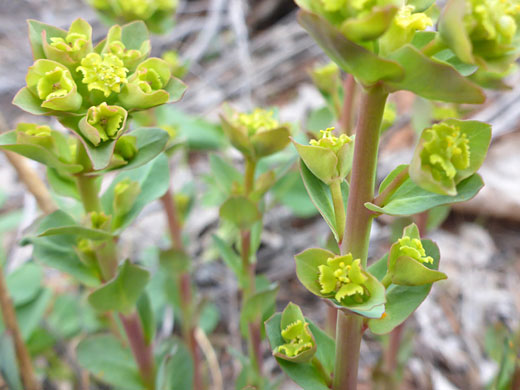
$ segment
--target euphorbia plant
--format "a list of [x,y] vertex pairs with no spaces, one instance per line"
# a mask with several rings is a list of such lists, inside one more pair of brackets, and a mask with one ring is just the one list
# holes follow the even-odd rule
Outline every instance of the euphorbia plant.
[[[38,115],[54,116],[68,131],[64,132],[53,130],[45,125],[19,124],[16,130],[0,135],[0,147],[20,154],[46,165],[50,184],[57,194],[77,199],[83,207],[83,212],[56,211],[36,223],[26,242],[33,245],[33,257],[74,277],[91,290],[87,301],[100,313],[120,321],[140,374],[136,379],[127,378],[132,386],[151,389],[164,381],[165,370],[157,370],[154,353],[154,330],[151,306],[145,290],[151,272],[128,259],[122,259],[118,250],[118,239],[146,204],[160,197],[168,190],[169,172],[167,161],[162,153],[169,140],[168,132],[158,128],[140,128],[129,131],[128,124],[133,113],[180,99],[186,86],[171,75],[169,64],[159,58],[148,58],[150,47],[147,30],[142,22],[112,27],[106,39],[94,46],[91,40],[91,27],[83,19],[77,19],[68,32],[33,20],[29,21],[30,40],[35,62],[29,69],[26,79],[27,85],[15,96],[13,103],[25,111]],[[120,171],[101,196],[100,185],[108,171]],[[77,348],[88,351],[90,342],[88,338]]]
[[[433,207],[467,200],[475,196],[484,184],[476,172],[483,162],[491,137],[490,125],[474,121],[445,120],[422,132],[411,164],[398,166],[383,181],[375,195],[377,161],[383,115],[388,95],[396,91],[407,90],[427,99],[447,102],[481,104],[485,98],[483,90],[471,80],[482,81],[482,77],[472,77],[477,72],[494,73],[507,70],[518,55],[516,22],[520,9],[517,1],[506,4],[490,1],[450,0],[441,14],[437,30],[428,29],[436,24],[434,1],[402,1],[298,0],[300,23],[339,67],[354,76],[363,89],[353,146],[342,136],[335,139],[327,128],[321,141],[311,140],[310,145],[295,144],[301,159],[301,173],[309,195],[333,232],[339,246],[333,251],[319,248],[307,249],[295,257],[298,278],[307,289],[337,309],[335,360],[332,364],[324,357],[320,362],[326,376],[305,359],[296,364],[288,364],[279,351],[289,351],[284,345],[287,339],[280,331],[280,317],[274,316],[266,325],[274,355],[286,373],[305,389],[353,390],[357,388],[357,375],[361,337],[367,329],[377,334],[386,334],[407,319],[427,296],[433,283],[446,277],[439,269],[439,251],[434,243],[420,238],[418,228],[414,224],[405,228],[402,236],[383,258],[368,266],[369,238],[373,219],[382,214],[401,216],[417,214]],[[349,183],[345,179],[349,167],[337,153],[347,147],[354,147]],[[316,339],[316,356],[333,353],[334,342]],[[331,83],[322,83],[321,89],[336,93]],[[305,347],[290,350],[295,355],[306,353]],[[301,332],[297,343],[303,342],[305,334]]]

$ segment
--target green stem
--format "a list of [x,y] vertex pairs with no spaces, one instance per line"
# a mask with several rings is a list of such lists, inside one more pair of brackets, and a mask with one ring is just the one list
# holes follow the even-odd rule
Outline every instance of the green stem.
[[341,180],[334,180],[330,185],[331,194],[334,208],[334,212],[336,220],[336,227],[337,233],[339,238],[338,245],[342,246],[341,245],[343,238],[346,220],[345,208],[343,198],[341,187]]
[[382,284],[384,285],[385,289],[389,287],[392,282],[392,276],[391,274],[387,272],[383,279],[381,281]]
[[315,356],[311,359],[311,363],[318,371],[319,372],[321,377],[325,380],[327,386],[330,387],[332,386],[332,380],[330,375],[328,374],[320,360]]
[[246,159],[245,167],[244,186],[244,190],[245,196],[248,196],[254,189],[255,172],[256,168],[256,162],[249,159]]
[[86,213],[94,212],[98,212],[102,210],[100,200],[98,196],[97,176],[89,176],[81,174],[76,175],[78,190]]
[[343,99],[343,104],[339,116],[339,120],[341,128],[343,133],[347,135],[351,135],[352,131],[352,114],[354,106],[354,100],[356,92],[356,81],[352,74],[348,74],[345,79],[343,85],[344,94]]
[[[356,258],[361,259],[362,267],[366,268],[370,232],[373,214],[363,205],[373,200],[376,175],[377,158],[379,145],[380,128],[387,96],[379,84],[364,91],[356,133],[353,164],[347,212],[348,217],[341,249],[342,254],[351,253]],[[363,330],[363,319],[359,316],[338,311],[336,335],[336,357],[333,390],[355,390],[357,386],[357,377],[360,347]]]
[[446,48],[446,44],[438,37],[436,37],[421,49],[422,54],[427,55],[425,56],[431,57],[438,53]]

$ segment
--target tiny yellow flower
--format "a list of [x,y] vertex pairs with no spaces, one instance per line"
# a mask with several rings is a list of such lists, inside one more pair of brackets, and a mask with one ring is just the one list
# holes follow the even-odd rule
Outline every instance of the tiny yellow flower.
[[106,98],[113,92],[119,93],[122,85],[128,82],[127,77],[128,69],[124,65],[123,61],[115,55],[110,53],[101,55],[96,53],[89,53],[81,62],[81,66],[77,67],[78,71],[82,72],[83,76],[82,82],[87,84],[89,92],[90,91],[95,89],[103,92]]

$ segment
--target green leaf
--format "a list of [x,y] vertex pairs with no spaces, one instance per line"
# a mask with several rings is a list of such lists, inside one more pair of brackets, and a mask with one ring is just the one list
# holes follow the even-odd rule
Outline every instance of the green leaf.
[[398,81],[386,81],[385,84],[389,87],[389,91],[408,90],[428,99],[445,101],[447,102],[480,104],[485,101],[485,95],[482,89],[458,73],[453,67],[427,57],[414,47],[408,44],[391,54],[390,58],[398,63],[405,69],[404,78]]
[[[98,274],[96,270],[85,265],[79,258],[75,250],[77,243],[77,237],[70,234],[59,235],[44,237],[39,237],[31,236],[24,239],[23,244],[29,243],[33,245],[33,257],[36,261],[40,261],[46,265],[64,272],[74,277],[87,286],[95,286],[99,284]],[[37,235],[49,229],[72,225],[76,223],[72,217],[62,211],[57,211],[43,218],[37,228],[35,234]]]
[[[387,290],[386,296],[387,300],[385,313],[381,319],[369,319],[368,324],[371,331],[376,334],[384,334],[388,333],[407,319],[427,297],[431,289],[432,284],[420,286],[403,286],[391,284]],[[439,259],[440,257],[438,248],[431,240],[422,240],[423,246],[428,254],[434,258],[433,264],[426,264],[431,270],[437,270],[439,266]],[[386,273],[388,259],[388,255],[386,255],[368,268],[369,272],[381,280]]]
[[90,228],[83,226],[75,224],[75,225],[62,226],[54,228],[50,228],[44,231],[37,236],[39,237],[43,237],[59,235],[69,235],[92,240],[106,240],[111,239],[114,237],[112,233],[104,230]]
[[219,254],[228,267],[232,270],[239,281],[241,286],[243,282],[242,277],[242,265],[240,256],[229,246],[226,242],[216,235],[212,235],[213,242]]
[[300,173],[296,170],[292,170],[280,178],[275,184],[272,189],[272,193],[277,200],[285,206],[289,208],[293,214],[298,217],[307,218],[311,217],[317,214],[317,210],[310,198],[305,187]]
[[31,335],[39,325],[43,318],[53,295],[51,291],[43,288],[36,298],[29,302],[16,308],[16,315],[20,328],[23,340],[28,340]]
[[362,83],[366,85],[372,85],[379,81],[398,81],[403,78],[404,74],[402,67],[396,62],[390,59],[384,59],[379,57],[363,47],[356,44],[350,41],[346,38],[333,26],[329,22],[317,15],[303,10],[300,10],[298,16],[299,22],[309,33],[331,59],[335,62],[346,72],[352,74]]
[[221,316],[219,308],[216,304],[211,302],[207,302],[203,307],[200,313],[198,320],[199,320],[198,324],[202,331],[206,334],[211,334],[215,330],[219,323]]
[[41,266],[34,263],[25,263],[6,276],[7,289],[15,306],[22,305],[29,302],[35,298],[41,290],[43,277],[43,270]]
[[212,152],[209,159],[211,174],[216,180],[216,182],[224,193],[230,194],[234,183],[243,184],[243,176],[232,164],[225,160],[220,156]]
[[[265,288],[256,292],[255,294],[247,298],[242,307],[240,315],[240,329],[244,338],[248,337],[249,332],[248,327],[250,323],[255,323],[260,320],[263,322],[269,318],[275,312],[276,297],[278,293],[279,287],[275,282]],[[262,334],[264,330],[262,326]]]
[[226,200],[220,209],[220,217],[231,222],[241,229],[245,229],[250,227],[257,221],[261,219],[261,214],[256,204],[249,199],[243,196],[232,196]]
[[11,336],[6,332],[0,333],[0,375],[6,381],[7,389],[14,390],[24,390],[20,379],[20,375],[17,363],[17,359],[13,341]]
[[[340,238],[336,230],[336,221],[330,188],[313,174],[307,167],[304,162],[300,159],[300,169],[301,175],[304,185],[311,200],[330,228],[337,242]],[[346,210],[348,200],[349,186],[347,182],[343,181],[341,185],[345,207]]]
[[392,283],[400,285],[415,286],[429,284],[440,280],[447,279],[447,276],[443,273],[429,268],[415,260],[407,256],[400,256],[395,261],[395,267],[392,279]]
[[62,174],[57,170],[48,166],[47,171],[47,180],[52,189],[55,193],[59,195],[68,197],[73,198],[79,201],[81,198],[77,188],[77,183],[73,176]]
[[138,50],[142,47],[141,46],[145,41],[149,40],[149,33],[145,23],[139,20],[140,21],[134,21],[130,23],[126,24],[122,26],[121,38],[122,42],[129,51],[133,49]]
[[471,40],[467,33],[465,21],[467,11],[466,7],[467,7],[466,1],[462,0],[449,0],[446,4],[440,17],[438,29],[441,37],[462,61],[466,63],[474,63],[473,50]]
[[85,338],[79,344],[76,351],[79,364],[93,375],[99,380],[120,389],[131,390],[143,390],[144,387],[140,379],[140,376],[135,365],[134,360],[129,348],[123,347],[119,341],[113,335],[98,335]]
[[89,302],[94,308],[100,312],[118,311],[124,314],[130,314],[137,302],[141,294],[144,290],[150,278],[149,272],[145,269],[139,266],[133,264],[127,259],[119,270],[116,276],[111,280],[91,293],[88,298]]
[[389,215],[400,216],[405,216],[417,214],[437,206],[462,202],[466,201],[474,197],[480,190],[484,184],[481,178],[477,173],[459,183],[457,187],[457,195],[453,196],[441,195],[429,192],[419,187],[408,178],[389,199],[383,207],[379,207],[372,203],[365,203],[365,207],[375,212]]
[[[277,358],[277,362],[285,373],[297,384],[305,390],[330,390],[326,383],[326,380],[321,376],[319,371],[310,363],[294,363],[283,359]],[[315,356],[322,364],[327,372],[332,373],[334,368],[335,344],[333,340],[324,332],[307,319],[306,320],[309,324],[310,329],[316,341],[317,349]],[[272,350],[285,343],[281,335],[281,321],[282,315],[279,312],[270,318],[265,324],[266,334]]]
[[187,89],[187,85],[179,79],[173,76],[172,76],[168,83],[164,88],[167,91],[169,95],[167,103],[170,103],[178,101],[182,98]]
[[373,7],[373,9],[365,15],[346,20],[341,26],[341,31],[349,40],[357,42],[362,41],[370,41],[376,39],[386,32],[390,26],[397,11],[397,6],[392,5],[391,5]]
[[164,195],[169,187],[170,174],[168,164],[168,160],[163,153],[156,158],[148,163],[138,168],[128,171],[124,171],[119,173],[101,197],[101,202],[104,210],[107,215],[113,214],[114,194],[114,189],[117,184],[126,178],[139,183],[141,190],[132,207],[128,213],[121,217],[116,233],[125,230],[139,214],[144,207],[148,204]]
[[181,342],[177,341],[172,349],[172,352],[166,355],[163,359],[158,369],[156,390],[187,390],[193,388],[193,363],[191,355],[185,345]]
[[290,141],[289,137],[290,135],[289,129],[285,127],[279,127],[271,130],[258,132],[250,138],[254,151],[255,156],[258,160],[258,158],[265,157],[280,151],[286,147]]
[[17,140],[16,131],[13,130],[0,135],[0,148],[14,152],[28,158],[39,162],[45,165],[65,172],[74,173],[80,172],[83,168],[80,164],[68,164],[61,161],[49,150],[37,144],[17,144]]

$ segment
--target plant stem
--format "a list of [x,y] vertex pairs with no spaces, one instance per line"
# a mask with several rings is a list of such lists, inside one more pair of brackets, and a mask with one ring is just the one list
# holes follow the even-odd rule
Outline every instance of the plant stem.
[[[128,316],[121,314],[119,316],[125,330],[135,360],[138,366],[142,380],[146,387],[146,390],[155,390],[155,365],[153,353],[153,345],[146,342],[139,317],[135,312]],[[96,177],[82,174],[77,174],[77,181],[78,190],[86,213],[93,212],[101,212],[102,210]],[[115,277],[117,273],[118,259],[117,246],[115,240],[108,240],[97,252],[98,261],[102,274],[102,278],[105,282]],[[78,143],[78,162],[81,162],[84,166],[88,167],[87,157],[83,146]]]
[[38,390],[39,386],[34,373],[30,355],[24,342],[22,336],[18,323],[13,303],[8,292],[2,267],[0,264],[0,307],[7,333],[12,337],[14,343],[17,362],[20,370],[21,377],[25,390]]
[[345,227],[346,219],[345,209],[341,187],[341,180],[334,180],[330,185],[330,187],[336,221],[336,228],[339,239],[338,244],[340,247],[342,242]]
[[[182,323],[182,335],[192,357],[194,370],[193,371],[193,390],[202,390],[202,377],[200,373],[200,356],[195,336],[195,332],[196,328],[193,322],[192,308],[193,300],[191,285],[191,278],[188,271],[183,271],[178,278],[179,293],[181,298],[181,308],[183,320]],[[185,253],[184,245],[182,239],[182,227],[179,220],[178,211],[174,199],[173,191],[170,187],[167,191],[161,198],[162,205],[166,215],[171,240],[172,248]]]
[[143,382],[147,390],[155,390],[155,367],[153,353],[153,345],[146,343],[142,326],[138,315],[135,311],[131,315],[118,314],[124,328],[133,354],[139,369]]
[[344,134],[348,135],[352,134],[352,114],[354,105],[354,101],[356,89],[356,83],[355,79],[352,74],[348,74],[345,79],[343,85],[344,94],[343,99],[343,104],[341,109],[339,121],[341,129]]
[[[244,277],[248,279],[247,288],[243,291],[242,298],[242,308],[248,298],[254,295],[256,289],[255,270],[255,264],[250,261],[251,243],[251,233],[250,229],[241,230],[241,252],[242,266]],[[248,324],[249,335],[248,333],[248,347],[250,359],[256,371],[258,377],[261,377],[263,361],[262,357],[261,338],[261,328],[258,322],[253,321]],[[244,196],[249,196],[254,189],[254,185],[256,165],[256,161],[246,158],[244,178]]]
[[[362,267],[366,269],[369,240],[372,220],[372,213],[363,205],[373,200],[376,174],[377,158],[381,123],[387,95],[378,84],[365,90],[361,104],[361,110],[356,131],[353,165],[347,211],[348,217],[341,249],[342,254],[351,253],[356,258],[361,259]],[[360,347],[363,329],[363,319],[359,316],[338,311],[336,335],[336,361],[334,375],[334,390],[355,390],[357,386],[357,377]]]

